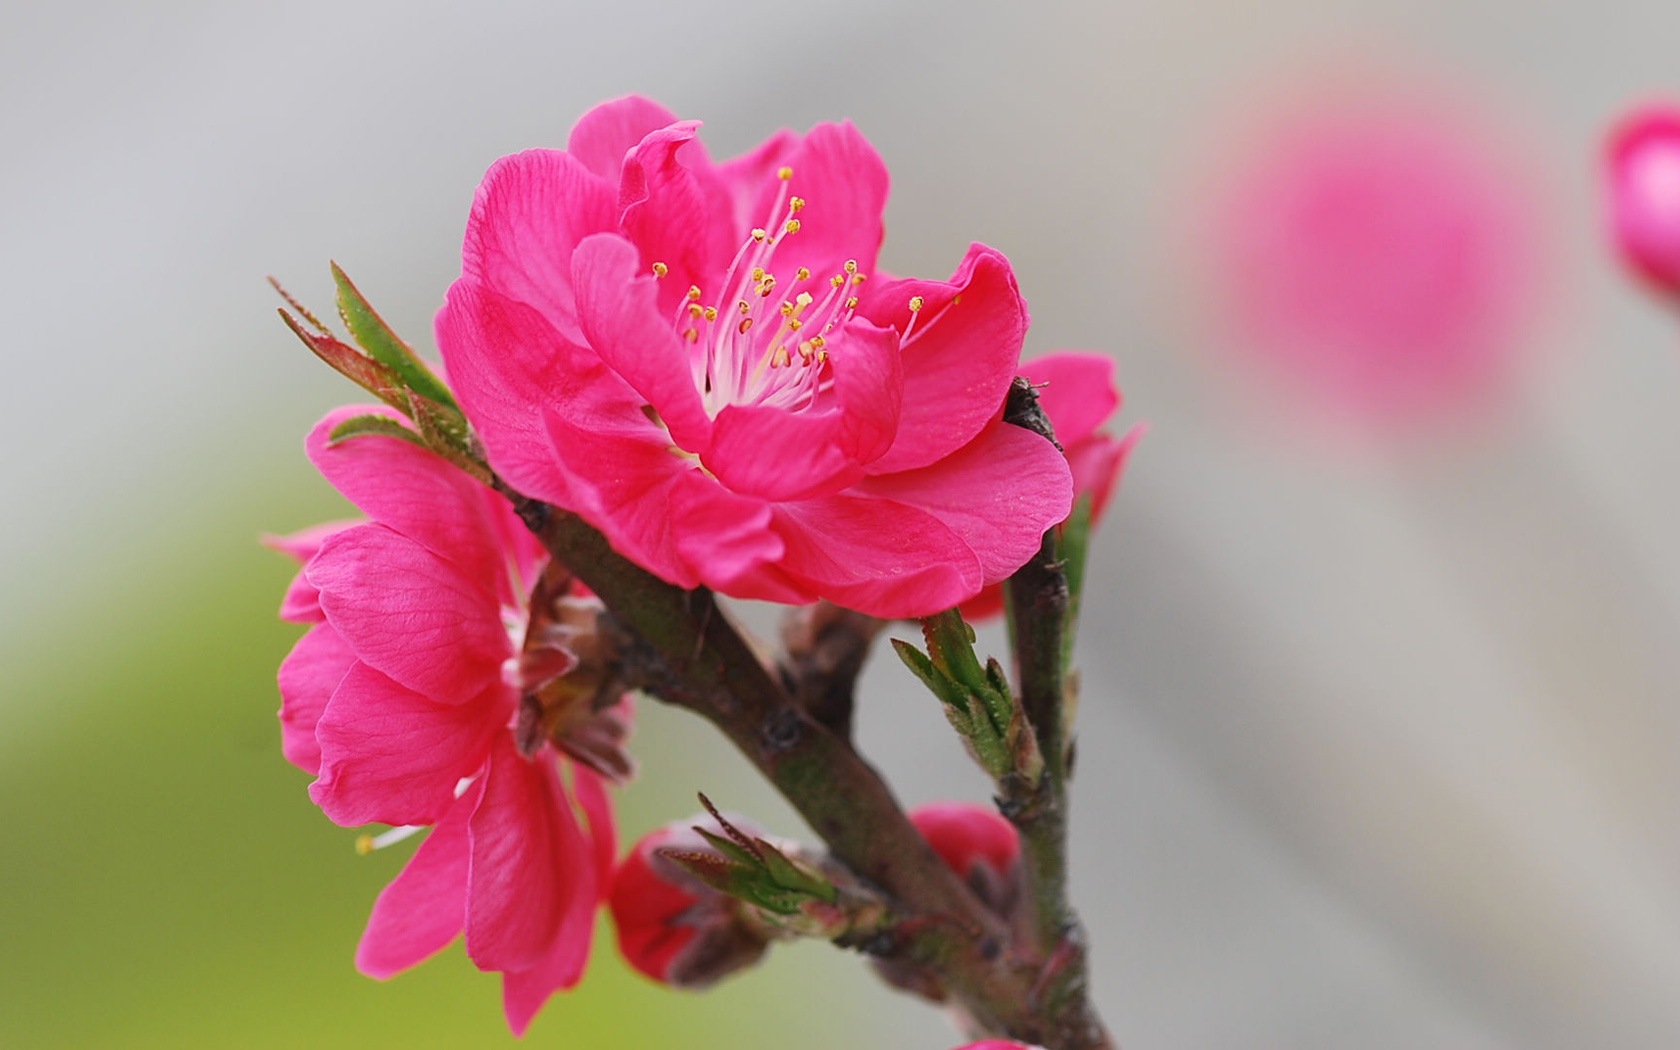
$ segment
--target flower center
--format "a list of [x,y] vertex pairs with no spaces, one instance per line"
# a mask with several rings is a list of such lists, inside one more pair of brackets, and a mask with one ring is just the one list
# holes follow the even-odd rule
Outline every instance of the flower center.
[[[782,167],[778,173],[778,191],[765,227],[753,228],[711,296],[698,285],[692,286],[679,304],[673,323],[679,335],[694,347],[690,368],[708,414],[714,417],[725,406],[760,404],[797,410],[808,406],[833,383],[828,351],[857,309],[856,290],[866,279],[855,260],[847,260],[838,272],[818,278],[805,265],[794,268],[787,290],[780,295],[773,263],[784,242],[799,232],[805,199],[789,195],[792,168]],[[669,273],[664,262],[653,263],[656,278]]]

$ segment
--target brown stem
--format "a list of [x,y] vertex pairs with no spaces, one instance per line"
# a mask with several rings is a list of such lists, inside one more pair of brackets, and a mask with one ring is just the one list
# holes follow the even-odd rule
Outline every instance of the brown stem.
[[789,608],[781,624],[782,654],[779,670],[785,688],[808,714],[846,740],[851,738],[856,681],[873,642],[885,625],[884,621],[822,601],[809,605]]
[[630,631],[627,659],[646,678],[646,688],[665,701],[688,708],[715,724],[797,809],[838,860],[886,893],[903,920],[892,934],[865,948],[939,973],[945,989],[985,1031],[1061,1050],[1103,1050],[1114,1045],[1077,996],[1054,1017],[1044,1011],[1060,982],[1039,954],[1012,952],[1007,927],[938,858],[909,821],[884,782],[843,737],[805,711],[762,664],[705,590],[686,591],[655,577],[617,554],[601,534],[578,518],[521,495],[498,481],[497,485],[552,556],[571,567]]

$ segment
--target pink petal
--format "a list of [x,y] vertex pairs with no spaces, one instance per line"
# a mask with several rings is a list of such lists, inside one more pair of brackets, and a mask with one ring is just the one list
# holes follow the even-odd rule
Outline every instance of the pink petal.
[[573,793],[587,821],[588,834],[593,847],[599,885],[605,887],[608,883],[617,858],[617,839],[615,822],[605,778],[574,762],[571,767],[573,779]]
[[886,453],[894,443],[899,425],[904,397],[904,381],[897,332],[854,320],[832,347],[835,391],[844,419],[840,440],[847,451],[859,464],[870,464]]
[[907,395],[892,449],[869,467],[871,473],[883,474],[926,466],[968,444],[999,411],[1016,372],[1028,317],[1007,260],[993,249],[975,243],[949,283],[904,278],[866,286],[859,314],[879,325],[894,325],[902,332],[910,321],[909,301],[919,295],[924,301],[902,355]]
[[689,348],[672,326],[670,314],[658,306],[658,281],[641,267],[634,244],[617,235],[598,235],[583,242],[572,259],[584,334],[605,363],[615,370],[653,406],[678,446],[702,454],[711,442],[711,424],[695,382]]
[[[794,269],[805,265],[821,280],[840,272],[845,260],[855,260],[861,273],[872,274],[884,235],[883,215],[889,188],[888,172],[878,153],[850,122],[817,125],[791,150],[784,163],[793,170],[789,191],[806,202],[799,214],[800,230],[778,249],[772,269],[783,287],[789,287]],[[783,216],[768,214],[780,185],[774,178],[763,185],[753,214],[752,224],[781,223]]]
[[[574,911],[579,905],[592,911],[598,897],[593,854],[564,795],[551,752],[541,751],[534,762],[520,757],[507,733],[494,740],[483,799],[471,819],[471,849],[466,932],[467,954],[480,969],[510,972],[540,970],[543,977],[561,976],[560,984],[574,982],[587,952],[587,940],[579,948]],[[565,974],[554,974],[558,952],[571,967]]]
[[556,413],[549,420],[555,448],[562,451],[571,473],[569,483],[578,497],[574,509],[605,534],[616,550],[663,578],[686,588],[701,584],[703,570],[714,580],[739,574],[748,566],[779,556],[781,542],[768,531],[769,511],[763,503],[728,492],[651,433],[634,436],[591,429]]
[[677,117],[659,104],[643,97],[632,95],[600,103],[582,116],[570,133],[566,150],[589,170],[616,188],[619,184],[626,154],[652,132],[677,122]]
[[863,468],[849,455],[840,438],[845,421],[838,410],[792,412],[783,408],[765,405],[728,405],[718,413],[711,448],[703,458],[704,465],[726,486],[741,495],[763,500],[777,501],[806,499],[839,491],[863,476]]
[[558,150],[530,150],[499,159],[489,170],[476,193],[463,248],[463,276],[538,311],[563,338],[577,340],[576,312],[569,259],[577,244],[592,234],[617,228],[617,172],[607,180],[589,171],[579,159]]
[[780,566],[818,596],[882,619],[912,618],[940,612],[974,595],[984,583],[980,561],[961,536],[924,510],[887,499],[842,494],[804,502],[780,504],[775,509],[775,527],[787,546]]
[[727,190],[697,144],[698,121],[682,121],[652,132],[625,157],[620,197],[622,231],[640,252],[640,268],[650,274],[655,261],[664,263],[668,272],[659,282],[659,312],[670,318],[692,285],[701,287],[708,302],[725,293],[715,287],[745,233],[730,228],[732,208]]
[[1020,373],[1036,386],[1040,406],[1051,420],[1058,442],[1068,449],[1093,434],[1120,405],[1120,397],[1114,381],[1114,362],[1104,354],[1061,351],[1020,363]]
[[468,820],[483,792],[482,780],[474,782],[433,828],[400,874],[378,897],[357,950],[356,967],[363,974],[383,981],[421,962],[447,946],[464,928],[469,855]]
[[800,141],[800,136],[785,128],[747,154],[718,164],[716,169],[734,206],[732,228],[743,233],[767,221],[773,221],[781,216],[769,217],[761,210],[768,207],[768,201],[761,202],[762,191],[782,167],[787,166]]
[[400,420],[395,409],[366,406],[345,406],[328,413],[313,429],[305,442],[309,458],[334,487],[371,518],[460,566],[466,575],[495,592],[507,578],[506,565],[488,503],[483,498],[485,487],[437,454],[396,437],[368,434],[333,445],[330,433],[341,423],[356,416],[374,414]]
[[[323,523],[285,536],[266,534],[260,540],[267,547],[287,555],[304,565],[314,555],[326,538],[362,522],[358,519]],[[325,618],[320,608],[318,591],[307,579],[305,572],[300,569],[289,585],[279,609],[279,619],[295,623],[319,623]]]
[[454,283],[436,321],[436,336],[457,398],[486,449],[489,460],[497,473],[522,493],[564,506],[569,498],[542,420],[543,407],[572,395],[618,403],[633,411],[643,400],[588,348],[561,337],[537,311],[465,278]]
[[394,825],[437,823],[454,802],[458,783],[483,768],[492,736],[504,732],[514,699],[500,682],[468,704],[438,704],[360,662],[347,671],[316,727],[321,751],[320,777],[311,787],[311,797],[334,822],[347,827],[381,822]]
[[384,526],[370,523],[330,538],[307,569],[309,580],[318,588],[328,621],[339,631],[360,659],[409,688],[440,703],[463,703],[478,696],[490,682],[499,681],[501,664],[513,651],[495,595],[457,565]]
[[797,604],[813,601],[816,596],[792,581],[777,565],[785,549],[781,538],[770,528],[771,510],[765,502],[734,494],[696,471],[673,487],[670,496],[670,516],[681,523],[681,530],[672,538],[675,551],[691,567],[708,587],[737,598]]
[[329,700],[351,666],[357,662],[354,654],[336,630],[326,623],[319,623],[310,629],[297,643],[279,667],[278,684],[282,699],[280,714],[283,756],[290,762],[311,775],[319,773],[321,755],[316,729]]
[[1100,521],[1134,447],[1146,431],[1146,427],[1139,425],[1118,440],[1103,434],[1095,435],[1066,450],[1076,494],[1082,496],[1089,493],[1092,499],[1092,521]]
[[[978,557],[985,583],[998,581],[1013,573],[1038,550],[1043,532],[1065,520],[1071,508],[1073,493],[1071,473],[1066,460],[1050,441],[1029,430],[999,421],[986,428],[971,444],[933,465],[919,470],[870,478],[853,491],[922,508],[956,532]],[[958,599],[972,596],[978,586]]]

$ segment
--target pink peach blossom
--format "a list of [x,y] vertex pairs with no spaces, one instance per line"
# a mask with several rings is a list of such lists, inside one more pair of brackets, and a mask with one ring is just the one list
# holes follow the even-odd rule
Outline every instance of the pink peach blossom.
[[[1093,527],[1100,521],[1132,451],[1147,429],[1139,424],[1118,439],[1099,430],[1122,405],[1121,393],[1114,380],[1114,362],[1105,355],[1075,351],[1058,351],[1020,363],[1020,373],[1036,386],[1040,405],[1048,417],[1070,466],[1075,497],[1091,496]],[[993,583],[960,607],[964,617],[972,622],[998,615],[1003,609],[1003,587]]]
[[459,398],[498,472],[518,489],[582,515],[626,555],[671,582],[751,598],[803,603],[820,598],[882,617],[918,616],[950,607],[1024,564],[1045,528],[1066,516],[1072,499],[1069,469],[1047,442],[1000,419],[1029,318],[1008,263],[996,250],[974,244],[949,281],[891,278],[876,267],[889,178],[879,156],[851,124],[821,124],[804,137],[784,131],[741,158],[714,164],[689,122],[644,99],[626,98],[596,107],[573,128],[567,150],[532,150],[497,161],[480,185],[466,232],[463,269],[436,321],[438,340]]
[[333,445],[332,428],[354,415],[388,410],[347,408],[328,414],[306,444],[313,462],[370,520],[290,537],[279,545],[308,558],[301,583],[288,592],[287,611],[313,625],[281,668],[283,746],[289,760],[318,775],[310,794],[332,820],[348,827],[381,822],[395,829],[368,841],[378,846],[429,825],[431,830],[404,870],[379,897],[357,952],[357,968],[381,980],[422,961],[461,935],[476,966],[503,974],[504,1004],[510,1027],[521,1033],[548,996],[580,978],[615,847],[610,808],[602,778],[543,741],[521,752],[513,732],[521,695],[516,672],[528,596],[543,567],[544,554],[502,499],[430,451],[393,436],[365,435]]
[[1610,136],[1606,151],[1606,173],[1612,232],[1616,244],[1631,267],[1657,289],[1669,295],[1680,294],[1680,107],[1670,104],[1653,104],[1634,110],[1617,123]]

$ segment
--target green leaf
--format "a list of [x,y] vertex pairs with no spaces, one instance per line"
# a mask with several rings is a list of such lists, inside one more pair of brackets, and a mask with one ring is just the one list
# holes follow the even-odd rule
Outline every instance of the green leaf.
[[412,350],[383,320],[335,262],[331,267],[338,294],[337,299],[340,315],[355,340],[371,357],[391,370],[406,387],[440,404],[455,408],[456,404],[449,390]]
[[289,312],[283,308],[278,311],[285,323],[321,360],[362,388],[407,415],[412,412],[407,390],[391,370],[329,334],[309,331]]
[[329,445],[336,445],[344,441],[363,436],[375,435],[392,437],[407,441],[421,448],[427,447],[421,436],[397,420],[385,416],[368,414],[352,417],[343,421],[333,428],[329,436]]
[[928,656],[912,645],[899,639],[891,639],[891,644],[901,660],[944,704],[957,709],[966,709],[969,692],[941,672],[930,660]]

